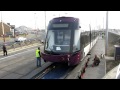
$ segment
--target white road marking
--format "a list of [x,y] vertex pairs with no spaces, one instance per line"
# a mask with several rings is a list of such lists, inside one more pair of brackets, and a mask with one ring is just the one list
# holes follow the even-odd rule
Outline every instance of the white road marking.
[[26,53],[26,52],[34,50],[35,49],[30,49],[32,50],[29,50],[19,53],[12,55],[2,58],[0,58],[0,60],[2,60],[8,58],[21,54]]
[[[0,61],[2,61],[8,58],[19,55],[25,53],[29,51],[36,50],[34,49],[36,48],[32,49],[22,52],[12,55],[2,58],[0,58]],[[42,45],[41,47],[43,47]]]
[[[12,55],[2,58],[0,58],[0,61],[7,58],[15,56],[21,54],[25,53],[29,51],[35,50],[36,49],[32,49],[19,53]],[[43,47],[42,45],[41,47]]]

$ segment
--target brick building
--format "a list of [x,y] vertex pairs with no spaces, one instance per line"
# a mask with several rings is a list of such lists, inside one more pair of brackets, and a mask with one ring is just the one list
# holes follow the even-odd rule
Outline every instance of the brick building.
[[[3,22],[4,29],[4,33],[6,36],[6,34],[11,32],[11,26]],[[4,35],[3,34],[2,26],[2,22],[0,22],[0,36]]]

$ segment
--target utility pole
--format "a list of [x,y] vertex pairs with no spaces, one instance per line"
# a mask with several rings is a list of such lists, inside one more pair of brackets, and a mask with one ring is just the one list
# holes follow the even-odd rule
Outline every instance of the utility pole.
[[14,42],[16,37],[15,34],[15,26],[13,30],[14,36],[13,35],[14,38]]
[[60,18],[60,14],[59,12],[59,16]]
[[67,16],[67,14],[69,13],[65,12],[65,16]]
[[104,29],[104,17],[103,19],[103,31]]
[[2,27],[3,37],[3,41],[5,44],[5,40],[4,29],[4,25],[2,21],[2,10],[1,13],[1,21]]
[[14,42],[16,37],[15,32],[15,25],[12,25],[11,28],[13,30],[13,34]]
[[35,31],[36,29],[36,13],[34,13],[35,25]]
[[46,27],[46,11],[44,11],[45,19],[45,32],[47,32]]
[[108,43],[108,10],[106,13],[106,44],[105,51],[105,55],[107,55]]
[[89,23],[90,33],[90,50],[91,48],[91,25]]
[[37,38],[37,34],[36,25],[36,13],[34,13],[35,25],[36,36]]

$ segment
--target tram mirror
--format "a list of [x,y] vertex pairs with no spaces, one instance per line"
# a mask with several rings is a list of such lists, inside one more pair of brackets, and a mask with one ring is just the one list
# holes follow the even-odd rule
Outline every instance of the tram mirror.
[[78,27],[81,28],[81,26]]
[[45,44],[45,42],[41,42],[44,44]]
[[91,53],[86,54],[89,55],[91,55]]

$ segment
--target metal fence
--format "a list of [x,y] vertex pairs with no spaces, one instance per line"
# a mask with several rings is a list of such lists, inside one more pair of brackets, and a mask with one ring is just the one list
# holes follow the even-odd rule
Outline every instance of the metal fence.
[[[11,49],[15,49],[16,48],[25,46],[37,43],[41,43],[42,44],[40,39],[33,39],[29,40],[20,42],[7,42],[5,43],[7,50]],[[0,44],[0,51],[2,51],[3,44]]]

